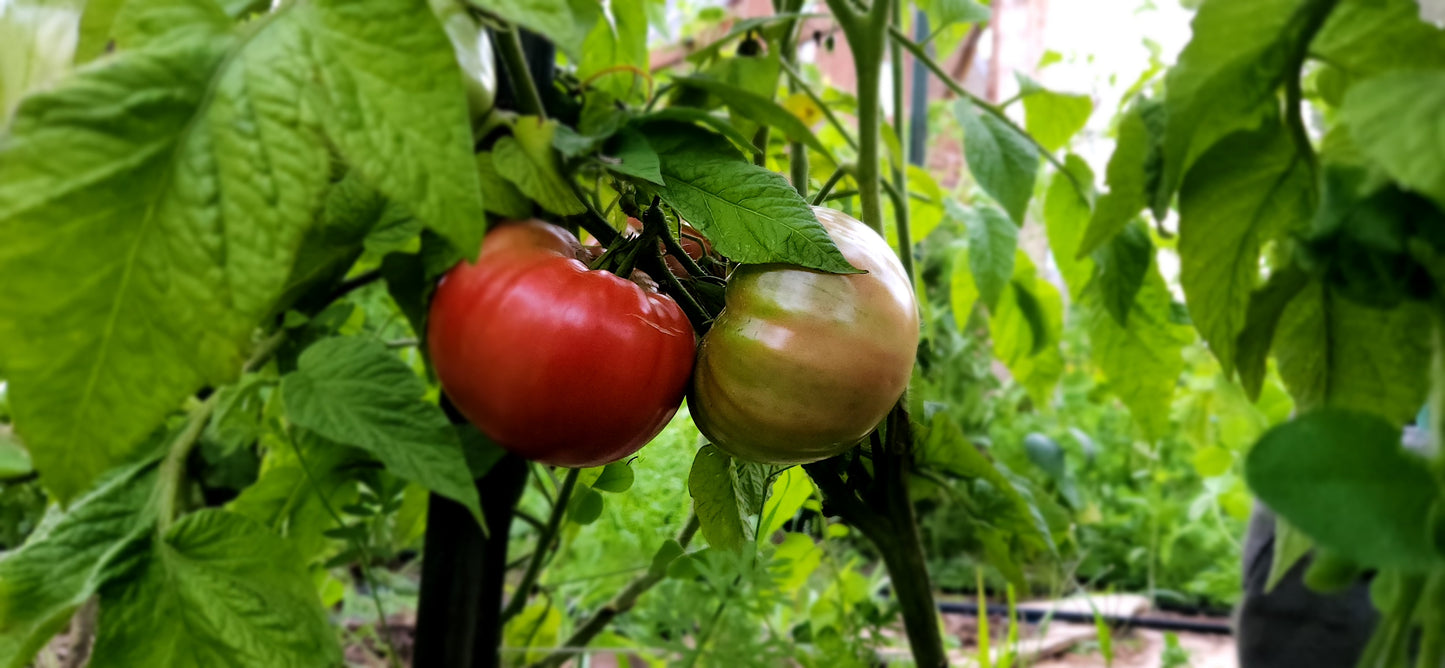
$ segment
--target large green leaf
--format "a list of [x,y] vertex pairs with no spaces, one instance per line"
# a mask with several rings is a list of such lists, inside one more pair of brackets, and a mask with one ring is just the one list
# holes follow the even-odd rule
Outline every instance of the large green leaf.
[[1046,90],[1040,90],[1023,96],[1022,102],[1025,112],[1025,128],[1045,150],[1052,152],[1063,148],[1087,123],[1093,111],[1093,102],[1088,95],[1062,93]]
[[0,146],[0,272],[12,279],[0,286],[0,350],[14,386],[16,422],[52,492],[69,500],[109,466],[132,456],[135,443],[184,397],[203,385],[220,385],[235,377],[257,322],[271,312],[282,293],[300,241],[321,207],[331,171],[333,145],[368,180],[465,250],[478,248],[483,228],[465,101],[450,44],[424,2],[317,2],[288,4],[240,41],[218,33],[203,40],[176,38],[151,49],[124,52],[70,78],[58,89],[30,98]]
[[1064,362],[1058,345],[1062,333],[1064,312],[1062,295],[1051,283],[1037,276],[1037,271],[1021,249],[1017,254],[1013,279],[990,320],[990,336],[996,356],[1009,370],[1014,379],[1027,390],[1037,405],[1047,405],[1054,387],[1063,374]]
[[1081,184],[1091,196],[1095,175],[1083,159],[1072,153],[1065,157],[1066,172],[1073,175],[1073,181],[1064,173],[1055,173],[1046,191],[1043,212],[1046,233],[1052,257],[1073,298],[1077,298],[1093,274],[1094,269],[1092,259],[1087,256],[1079,257],[1077,253],[1090,218],[1092,202],[1080,194],[1074,183]]
[[602,15],[598,0],[467,0],[481,9],[542,35],[570,58],[580,61],[585,42],[594,25]]
[[63,516],[38,528],[23,546],[0,557],[0,667],[17,668],[24,667],[55,633],[64,627],[75,610],[95,593],[101,582],[101,570],[126,541],[151,531],[151,518],[146,509],[157,477],[154,461],[119,472],[89,493],[75,501]]
[[1425,570],[1441,560],[1433,548],[1428,528],[1430,511],[1440,494],[1439,487],[1422,459],[1402,449],[1400,431],[1379,416],[1347,411],[1326,410],[1309,413],[1268,431],[1252,448],[1245,466],[1248,482],[1262,502],[1324,547],[1367,566]]
[[102,471],[132,455],[136,442],[184,397],[205,383],[218,385],[234,377],[249,345],[251,332],[281,294],[298,245],[321,204],[331,163],[324,138],[302,109],[306,55],[298,22],[281,16],[213,72],[227,42],[187,43],[163,50],[131,52],[84,71],[54,91],[28,99],[0,148],[0,275],[0,349],[10,377],[16,425],[53,493],[71,499]]
[[313,344],[301,354],[297,370],[283,377],[281,388],[290,421],[332,441],[364,449],[378,458],[394,474],[417,483],[466,506],[480,519],[479,498],[457,436],[441,409],[423,398],[427,387],[409,366],[378,341],[347,337],[332,337]]
[[935,34],[956,23],[972,23],[988,21],[992,18],[992,10],[986,5],[974,0],[927,0],[918,3],[927,13],[930,20],[930,27]]
[[1308,277],[1303,271],[1293,267],[1287,267],[1274,272],[1263,286],[1251,293],[1245,314],[1244,325],[1237,336],[1235,350],[1235,367],[1238,371],[1241,384],[1250,400],[1258,400],[1267,370],[1267,361],[1281,317],[1292,300],[1308,284]]
[[964,157],[971,173],[981,188],[1001,205],[1014,221],[1022,225],[1041,157],[1035,146],[1020,130],[998,117],[979,109],[965,98],[955,103],[955,112],[964,133]]
[[[305,430],[296,430],[290,443],[274,443],[264,459],[261,476],[226,507],[229,511],[249,518],[289,541],[305,564],[314,564],[328,556],[327,549],[332,541],[324,533],[335,527],[335,520],[327,506],[340,508],[355,502],[359,492],[356,482],[359,468],[370,463],[357,449],[336,446]],[[297,449],[303,451],[301,457],[297,457]]]
[[1309,49],[1323,62],[1342,69],[1351,77],[1362,78],[1390,70],[1425,70],[1445,67],[1445,29],[1427,23],[1421,18],[1422,9],[1419,0],[1344,0],[1338,5],[1311,44]]
[[1308,165],[1283,127],[1271,123],[1258,131],[1238,133],[1220,142],[1200,159],[1184,180],[1180,193],[1179,252],[1181,260],[1180,282],[1187,298],[1191,319],[1228,376],[1234,370],[1237,338],[1245,326],[1250,297],[1260,281],[1260,247],[1277,233],[1299,229],[1307,224],[1313,207],[1313,185]]
[[91,660],[96,665],[135,666],[245,666],[306,667],[339,665],[341,650],[303,562],[290,545],[249,519],[217,509],[208,509],[183,517],[163,535],[150,534],[130,542],[108,571],[110,582],[101,589],[99,629]]
[[1299,75],[1288,70],[1291,55],[1335,3],[1294,0],[1214,0],[1202,4],[1192,23],[1192,38],[1166,76],[1166,106],[1168,120],[1163,139],[1163,174],[1151,202],[1156,217],[1163,218],[1181,179],[1194,162],[1218,141],[1237,130],[1256,126],[1264,118],[1277,115],[1276,91],[1286,76]]
[[732,112],[746,118],[780,129],[789,140],[803,142],[823,155],[832,155],[830,151],[798,117],[771,99],[757,94],[738,86],[714,79],[698,76],[676,77],[682,85],[701,89],[719,98]]
[[747,162],[724,138],[694,126],[672,122],[651,122],[641,127],[660,157],[662,175],[667,185],[657,191],[665,201],[709,238],[718,251],[736,261],[750,264],[787,263],[836,273],[856,273],[856,269],[845,260],[808,205],[783,176]]
[[1015,252],[1018,244],[1018,227],[1000,210],[990,206],[965,208],[953,200],[947,200],[945,204],[950,216],[965,224],[967,236],[969,268],[973,275],[973,280],[986,307],[991,311],[996,310],[1003,293],[1014,273]]
[[451,42],[425,0],[314,0],[294,5],[305,23],[320,86],[315,89],[326,132],[349,165],[391,200],[396,201],[471,258],[477,254],[486,227],[473,152],[473,138],[465,88]]
[[1162,437],[1168,429],[1171,402],[1176,385],[1184,368],[1183,346],[1194,339],[1188,327],[1177,324],[1171,318],[1171,295],[1156,265],[1151,265],[1138,291],[1126,325],[1121,326],[1104,303],[1101,291],[1093,287],[1085,291],[1083,299],[1083,322],[1089,337],[1091,356],[1107,378],[1109,389],[1125,403],[1146,438],[1150,440]]
[[579,200],[561,171],[561,164],[552,144],[557,125],[556,121],[527,116],[518,119],[513,127],[514,135],[500,138],[493,146],[492,159],[497,173],[515,185],[517,189],[549,211],[565,215],[575,215],[586,211],[584,204]]
[[644,0],[615,0],[607,3],[611,20],[600,20],[595,22],[582,45],[582,52],[577,73],[578,78],[620,100],[639,100],[649,92],[645,74],[649,71],[648,26]]
[[1141,97],[1121,119],[1116,147],[1109,160],[1106,170],[1108,192],[1099,197],[1077,249],[1058,251],[1072,253],[1081,258],[1092,253],[1126,227],[1147,204],[1151,185],[1151,169],[1158,169],[1151,161],[1158,156],[1160,138],[1164,124],[1164,106]]
[[1445,209],[1445,113],[1445,70],[1422,72],[1400,72],[1374,77],[1351,88],[1340,111],[1340,119],[1348,128],[1356,146],[1404,187],[1429,197]]
[[957,327],[961,331],[967,331],[968,324],[980,296],[978,287],[968,260],[969,249],[965,247],[957,249],[951,264],[950,289],[950,305]]
[[[219,37],[231,30],[232,22],[219,5],[211,0],[131,0],[123,3],[111,18],[110,36],[114,49],[137,49],[162,45],[194,37],[202,39]],[[97,9],[105,7],[103,1]]]
[[660,159],[642,133],[630,128],[624,128],[609,141],[605,148],[604,164],[613,172],[645,181],[659,186],[665,185],[660,170]]
[[1096,270],[1094,277],[1094,287],[1104,306],[1121,327],[1126,327],[1129,314],[1134,305],[1154,259],[1154,249],[1147,229],[1141,221],[1129,225],[1093,253]]
[[1281,377],[1302,412],[1325,407],[1371,412],[1399,425],[1413,419],[1429,392],[1430,336],[1431,321],[1427,307],[1411,301],[1391,310],[1372,309],[1343,298],[1317,282],[1301,291],[1283,312],[1273,343]]
[[79,24],[78,37],[74,55],[75,64],[85,63],[104,54],[110,40],[111,30],[116,15],[127,0],[87,0],[84,4],[84,11]]
[[736,460],[715,446],[709,444],[699,449],[688,476],[688,488],[702,533],[712,547],[730,550],[738,550],[753,537],[754,527],[749,517],[757,515],[763,509],[767,491],[758,465]]

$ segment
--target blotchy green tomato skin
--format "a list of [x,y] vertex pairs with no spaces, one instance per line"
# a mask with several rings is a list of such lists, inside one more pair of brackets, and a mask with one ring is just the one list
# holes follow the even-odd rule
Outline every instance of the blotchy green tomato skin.
[[745,265],[734,272],[726,290],[726,306],[702,340],[689,396],[689,406],[697,426],[710,441],[734,456],[761,463],[782,464],[808,463],[837,455],[858,443],[882,420],[903,393],[911,377],[919,336],[918,308],[909,280],[893,251],[877,233],[851,217],[829,209],[815,208],[815,213],[846,259],[868,273],[848,275],[829,274],[783,265]]

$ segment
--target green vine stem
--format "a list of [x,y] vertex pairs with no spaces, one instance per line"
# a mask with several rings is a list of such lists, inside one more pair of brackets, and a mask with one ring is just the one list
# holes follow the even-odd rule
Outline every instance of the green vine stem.
[[[666,578],[666,571],[658,572],[648,569],[645,573],[634,579],[614,596],[609,603],[597,610],[562,644],[562,648],[553,652],[544,658],[532,664],[528,668],[559,668],[574,656],[574,652],[587,646],[616,617],[632,609],[641,595]],[[699,529],[700,524],[697,516],[693,513],[676,538],[679,545],[685,550]]]
[[[900,195],[908,192],[906,160],[905,155],[897,155],[892,176],[894,211],[894,218],[899,256],[909,280],[913,280],[914,274],[908,200]],[[890,41],[890,61],[892,84],[892,103],[894,127],[900,140],[908,136],[904,113],[904,60],[901,46],[895,41]],[[893,7],[893,27],[901,26],[904,2],[894,2]]]
[[[186,461],[215,409],[219,398],[219,393],[213,391],[207,398],[190,409],[185,427],[172,442],[160,466],[157,492],[157,523],[159,532],[163,534],[180,515],[182,498],[186,488]],[[286,331],[282,329],[273,333],[258,343],[239,371],[243,374],[252,372],[260,368],[274,355],[286,338]]]
[[493,33],[497,49],[514,89],[518,111],[526,114],[545,118],[545,110],[539,90],[530,73],[519,35],[515,27],[509,27],[505,30],[497,30]]
[[807,95],[822,112],[829,123],[840,135],[848,146],[857,151],[858,146],[857,142],[847,128],[832,110],[824,102],[821,97],[796,70],[793,65],[785,61],[780,62],[782,71],[789,77],[790,83],[793,87]]
[[893,41],[909,52],[918,62],[922,63],[943,83],[959,97],[967,99],[974,105],[1002,121],[1032,143],[1036,151],[1052,164],[1062,174],[1068,179],[1081,197],[1087,198],[1088,191],[1055,155],[1038,143],[1036,139],[1021,128],[998,106],[990,104],[968,91],[960,84],[952,79],[937,62],[932,59],[923,48],[895,26],[889,26],[889,35]]
[[1317,173],[1316,157],[1302,117],[1303,100],[1301,79],[1303,65],[1309,54],[1309,45],[1337,4],[1339,0],[1314,0],[1299,10],[1304,25],[1297,42],[1292,45],[1286,71],[1291,74],[1285,78],[1286,104],[1286,123],[1289,128],[1299,156],[1303,157],[1312,175]]
[[[806,146],[800,141],[790,141],[788,147],[790,181],[801,197],[807,200],[809,187],[809,159]],[[786,21],[780,42],[780,64],[790,70],[797,60],[798,31],[801,22],[795,17]],[[801,9],[802,0],[774,0],[773,7],[775,13],[795,13]],[[790,94],[799,91],[799,79],[790,75],[787,88]]]
[[645,230],[657,236],[662,242],[667,254],[672,255],[689,275],[697,279],[703,279],[709,275],[681,246],[678,238],[674,236],[659,205],[659,200],[655,197],[652,205],[643,215],[642,220]]
[[181,513],[182,497],[186,489],[186,461],[218,403],[219,393],[212,393],[208,398],[193,407],[188,414],[185,427],[172,442],[159,470],[157,521],[158,533],[164,534]]
[[858,9],[848,0],[826,0],[844,33],[854,58],[857,89],[859,138],[857,175],[862,209],[862,221],[881,234],[883,229],[881,178],[881,74],[883,51],[891,16],[892,0],[876,0],[865,10]]
[[818,206],[829,199],[829,196],[833,189],[840,180],[852,170],[852,165],[843,165],[834,171],[816,194],[812,201],[812,206]]
[[761,125],[755,133],[753,139],[753,144],[756,149],[754,157],[754,165],[761,167],[766,167],[770,130],[769,126],[765,125]]
[[885,192],[889,197],[894,207],[895,213],[895,222],[898,244],[898,256],[908,278],[912,282],[914,278],[914,261],[912,250],[911,230],[907,213],[907,204],[908,198],[904,197],[902,188],[906,188],[906,179],[897,179],[903,181],[902,185],[897,185],[893,182],[884,181],[882,185]]
[[579,475],[581,469],[569,469],[561,484],[545,527],[538,537],[531,560],[523,576],[501,616],[502,625],[522,611],[539,576],[557,534]]

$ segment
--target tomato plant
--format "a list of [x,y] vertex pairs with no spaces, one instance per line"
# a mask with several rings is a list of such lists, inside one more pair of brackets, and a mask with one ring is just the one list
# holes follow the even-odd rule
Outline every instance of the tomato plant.
[[725,307],[701,343],[689,401],[699,429],[713,443],[737,457],[763,463],[790,464],[814,462],[847,451],[874,430],[904,392],[911,375],[918,339],[918,310],[909,280],[893,251],[876,232],[845,214],[817,207],[818,218],[850,263],[866,274],[829,274],[769,265],[743,266],[729,278]]
[[[600,466],[630,455],[657,435],[676,412],[691,374],[695,349],[693,330],[680,308],[640,271],[628,279],[603,271],[591,271],[577,259],[582,250],[577,240],[559,227],[535,220],[501,224],[488,233],[477,262],[460,264],[443,276],[430,305],[426,344],[442,387],[459,411],[501,446],[528,459],[568,467]],[[606,379],[609,392],[596,392],[598,378]]]
[[[1177,59],[1160,46],[1135,73],[1100,72],[1092,90],[1067,92],[1022,75],[1015,95],[983,94],[939,63],[970,65],[985,35],[996,45],[989,88],[1012,87],[1001,57],[1018,3],[775,0],[767,15],[638,0],[284,0],[0,0],[0,505],[0,667],[49,664],[65,624],[93,665],[339,665],[355,655],[400,666],[408,659],[391,631],[415,609],[414,665],[565,665],[579,648],[604,645],[664,663],[870,665],[905,636],[915,664],[934,668],[951,660],[935,595],[940,585],[1044,594],[1093,582],[1226,600],[1251,492],[1282,518],[1271,568],[1278,578],[1315,545],[1322,556],[1304,582],[1330,590],[1372,571],[1382,620],[1367,666],[1439,665],[1445,654],[1445,555],[1438,542],[1445,471],[1438,448],[1407,452],[1400,428],[1431,402],[1422,431],[1438,444],[1445,414],[1444,150],[1438,142],[1445,34],[1413,0],[1201,0]],[[1095,59],[1046,51],[1032,75],[1056,62],[1093,71]],[[933,146],[960,150],[961,160],[926,160]]]

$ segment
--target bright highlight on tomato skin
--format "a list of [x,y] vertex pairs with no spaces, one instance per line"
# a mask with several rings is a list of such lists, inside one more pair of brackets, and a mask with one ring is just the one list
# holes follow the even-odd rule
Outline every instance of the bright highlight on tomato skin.
[[689,406],[697,426],[711,442],[735,456],[762,463],[793,464],[823,460],[851,448],[877,426],[905,390],[911,376],[919,334],[918,306],[905,272],[886,242],[862,223],[836,211],[814,207],[818,218],[849,262],[868,273],[848,275],[830,274],[782,265],[743,266],[729,279],[725,307],[700,345],[697,365],[689,394]]
[[632,281],[605,271],[593,271],[576,259],[582,247],[569,232],[540,220],[503,223],[488,233],[476,264],[460,263],[441,280],[430,309],[427,338],[429,351],[443,389],[464,416],[505,449],[531,460],[566,467],[598,466],[627,457],[651,440],[677,412],[691,374],[696,346],[693,328],[678,305],[639,274]]

